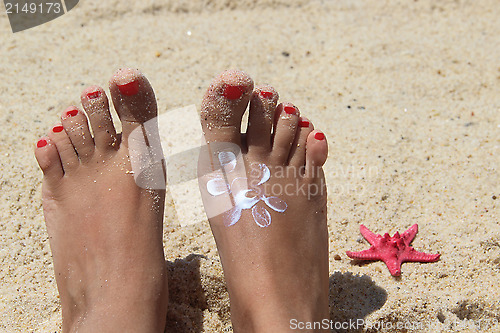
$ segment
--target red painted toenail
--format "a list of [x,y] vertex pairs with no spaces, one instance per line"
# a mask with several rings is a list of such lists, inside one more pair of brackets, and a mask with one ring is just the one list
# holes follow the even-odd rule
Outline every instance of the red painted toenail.
[[295,114],[296,112],[296,108],[292,106],[286,106],[285,105],[284,110],[287,114]]
[[273,93],[268,91],[261,91],[260,94],[263,98],[271,98],[273,95]]
[[78,110],[76,109],[77,108],[73,109],[66,111],[66,117],[72,117],[77,115],[78,114]]
[[242,96],[243,92],[243,87],[237,86],[231,86],[229,85],[225,87],[223,94],[224,97],[230,100],[233,100],[238,99]]
[[47,141],[44,139],[40,139],[37,143],[37,148],[39,148],[43,147],[47,145]]
[[317,132],[314,136],[316,140],[320,140],[320,141],[325,139],[325,135],[323,133],[319,132]]
[[93,91],[95,92],[91,92],[87,93],[87,98],[90,99],[95,99],[99,97],[100,97],[101,93],[100,91]]
[[64,130],[63,126],[59,125],[57,125],[53,127],[53,132],[58,133],[63,131]]
[[122,94],[126,96],[132,96],[138,93],[139,91],[139,85],[138,81],[132,81],[132,82],[122,85],[117,84],[118,88],[121,93]]
[[299,123],[299,127],[309,127],[310,123],[309,121],[300,121]]

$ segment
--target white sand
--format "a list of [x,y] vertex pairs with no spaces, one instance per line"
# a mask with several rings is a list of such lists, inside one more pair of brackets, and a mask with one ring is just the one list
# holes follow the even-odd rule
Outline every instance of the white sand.
[[[89,84],[105,85],[115,69],[121,66],[138,67],[149,77],[157,94],[160,111],[200,103],[202,93],[214,75],[227,68],[240,68],[251,74],[258,83],[272,83],[284,99],[292,102],[328,135],[331,153],[326,168],[330,195],[328,220],[330,233],[331,319],[341,322],[360,318],[395,328],[378,330],[382,332],[479,332],[479,321],[483,332],[500,331],[500,270],[500,185],[498,167],[500,160],[500,8],[495,0],[463,1],[263,1],[202,0],[163,5],[161,1],[109,1],[83,0],[73,11],[54,21],[13,35],[5,15],[0,19],[0,162],[1,166],[0,201],[0,332],[52,332],[60,330],[61,317],[48,240],[41,210],[40,174],[32,153],[34,141],[58,120],[58,114],[69,104],[78,103],[81,90]],[[166,212],[165,247],[170,269],[171,302],[168,319],[174,332],[218,332],[230,326],[227,294],[215,245],[207,223],[179,228],[170,205]],[[378,233],[402,231],[418,222],[420,230],[413,244],[417,250],[443,254],[439,263],[404,263],[400,280],[392,277],[382,262],[354,266],[344,252],[369,248],[358,231],[361,223]],[[425,326],[419,329],[395,329],[396,322]],[[360,332],[377,332],[368,326]]]

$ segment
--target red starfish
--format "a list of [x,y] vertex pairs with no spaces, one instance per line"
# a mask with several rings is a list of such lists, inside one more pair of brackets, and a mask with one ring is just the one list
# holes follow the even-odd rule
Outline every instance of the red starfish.
[[371,248],[358,252],[345,251],[350,258],[364,260],[382,260],[387,266],[390,272],[394,276],[399,276],[401,273],[401,264],[404,262],[433,262],[439,260],[440,254],[430,254],[416,251],[410,244],[413,240],[418,231],[418,226],[416,223],[401,235],[397,231],[391,238],[387,232],[384,236],[375,234],[362,224],[360,230],[363,236],[372,246]]

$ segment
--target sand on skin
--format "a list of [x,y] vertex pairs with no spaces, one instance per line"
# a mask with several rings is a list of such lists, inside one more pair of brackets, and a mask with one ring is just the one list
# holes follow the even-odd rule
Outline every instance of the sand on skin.
[[[215,74],[227,68],[240,68],[250,73],[257,83],[270,83],[280,92],[281,98],[292,102],[327,134],[331,146],[329,159],[325,167],[329,192],[330,269],[331,279],[331,320],[342,322],[361,318],[374,325],[358,331],[375,332],[375,324],[385,324],[381,332],[393,331],[399,321],[410,332],[438,332],[476,332],[480,330],[499,331],[500,309],[500,248],[499,189],[500,73],[499,61],[500,9],[494,0],[482,0],[471,3],[447,1],[384,2],[366,1],[228,1],[168,3],[87,0],[59,19],[28,31],[12,34],[6,18],[0,20],[0,74],[0,166],[0,281],[0,332],[52,332],[60,329],[61,318],[48,240],[41,211],[41,176],[32,153],[33,142],[58,120],[58,115],[67,105],[78,103],[81,90],[91,84],[104,85],[118,66],[138,67],[147,75],[155,88],[161,112],[195,103],[199,109],[202,94]],[[175,332],[218,332],[230,327],[228,298],[214,241],[207,222],[179,228],[171,202],[166,210],[165,249],[169,262],[171,297],[168,326]],[[354,266],[344,250],[358,251],[369,247],[358,232],[360,223],[379,233],[402,231],[417,222],[420,231],[412,245],[420,251],[443,254],[439,262],[430,264],[404,263],[400,280],[392,278],[382,262]]]

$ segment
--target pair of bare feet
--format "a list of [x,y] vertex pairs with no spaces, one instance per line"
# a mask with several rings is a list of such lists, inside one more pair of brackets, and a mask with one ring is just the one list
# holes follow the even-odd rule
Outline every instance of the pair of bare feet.
[[[286,332],[291,330],[290,319],[299,322],[318,322],[328,317],[328,236],[326,220],[326,190],[322,166],[327,158],[327,144],[324,135],[290,103],[277,104],[279,94],[270,86],[254,87],[250,77],[239,71],[227,71],[216,77],[203,98],[201,117],[202,128],[210,151],[203,168],[207,169],[200,178],[200,187],[206,208],[226,196],[231,199],[232,209],[209,218],[221,259],[230,296],[233,327],[236,332]],[[168,288],[162,240],[163,209],[165,194],[164,189],[145,189],[137,185],[132,174],[128,138],[132,131],[158,115],[153,89],[146,78],[138,71],[126,69],[117,72],[110,81],[111,99],[122,124],[122,134],[117,134],[112,122],[107,96],[102,88],[95,86],[89,87],[82,93],[81,100],[85,113],[73,106],[63,112],[60,122],[36,143],[35,155],[43,173],[43,208],[53,256],[55,274],[61,300],[63,316],[63,332],[164,332],[168,302]],[[249,123],[245,134],[240,133],[242,117],[249,104]],[[220,143],[230,143],[235,149],[231,151],[217,148]],[[242,169],[234,163],[237,155],[243,160]],[[216,178],[219,173],[225,177],[223,183]]]

